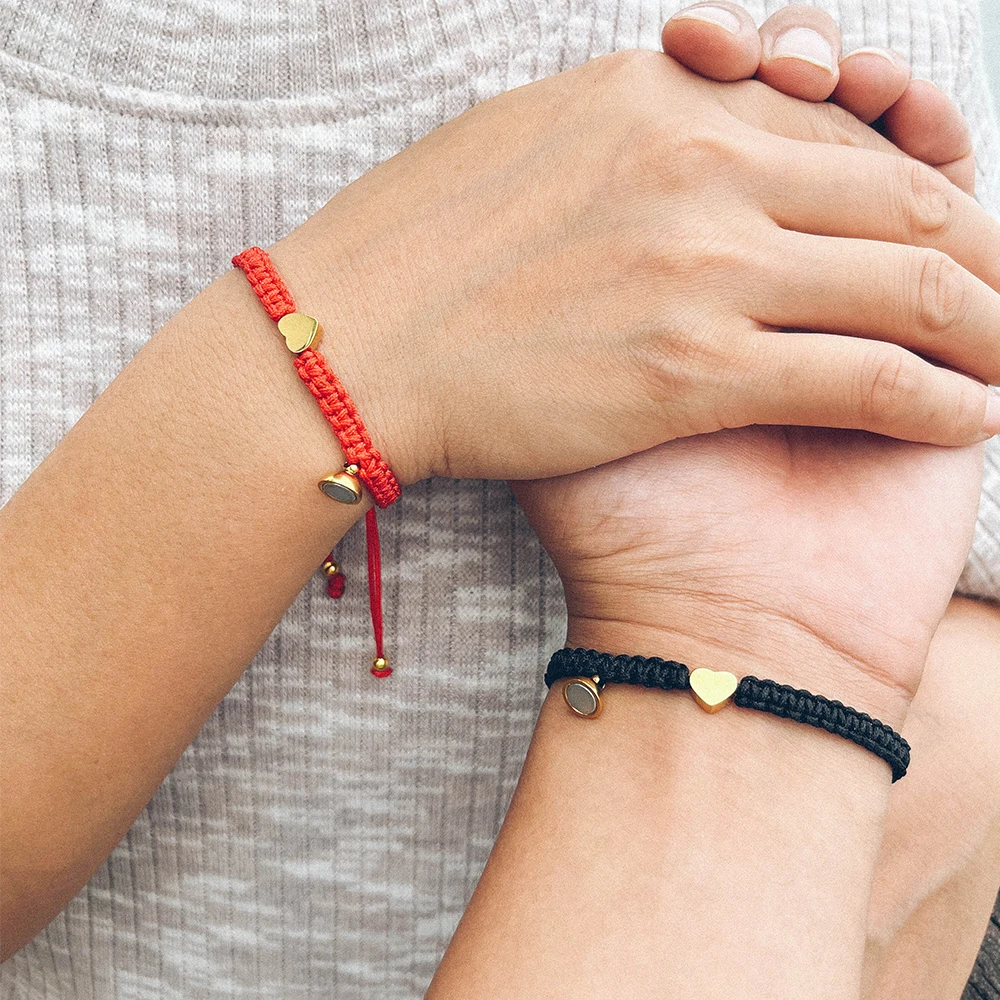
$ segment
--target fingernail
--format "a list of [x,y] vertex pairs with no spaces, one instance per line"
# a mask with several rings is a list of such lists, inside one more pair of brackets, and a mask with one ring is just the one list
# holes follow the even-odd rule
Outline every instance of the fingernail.
[[832,73],[834,69],[834,54],[830,42],[819,33],[809,28],[799,26],[787,30],[778,36],[773,43],[771,58],[794,58],[808,62]]
[[740,19],[728,9],[710,6],[701,6],[687,9],[673,16],[673,20],[682,19],[692,19],[711,23],[721,27],[733,34],[738,34],[742,27]]
[[906,61],[900,56],[890,50],[877,47],[863,47],[854,50],[844,57],[844,59],[850,58],[856,55],[870,55],[879,56],[887,60],[896,68]]
[[994,389],[988,389],[988,395],[985,415],[983,427],[983,435],[992,436],[1000,433],[1000,395]]

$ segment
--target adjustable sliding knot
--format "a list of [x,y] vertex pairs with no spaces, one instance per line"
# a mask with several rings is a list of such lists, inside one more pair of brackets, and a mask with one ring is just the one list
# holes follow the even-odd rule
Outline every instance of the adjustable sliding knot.
[[[374,445],[349,394],[316,347],[322,334],[318,321],[309,315],[297,312],[294,300],[267,253],[259,247],[251,247],[231,259],[233,265],[243,270],[252,289],[279,330],[293,355],[296,371],[315,399],[339,441],[346,460],[344,471],[325,476],[318,484],[322,492],[340,502],[352,504],[361,501],[360,482],[369,490],[377,507],[385,508],[399,498],[401,491],[395,476]],[[376,508],[372,507],[366,512],[366,534],[368,557],[369,600],[376,650],[371,669],[373,676],[386,677],[393,673],[384,652],[380,553]],[[331,553],[323,565],[329,596],[338,598],[344,593],[345,577],[336,567]]]

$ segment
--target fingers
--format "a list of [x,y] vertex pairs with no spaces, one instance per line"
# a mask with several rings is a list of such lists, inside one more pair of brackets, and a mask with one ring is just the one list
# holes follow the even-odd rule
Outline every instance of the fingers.
[[760,28],[762,55],[756,77],[771,87],[791,96],[810,101],[824,101],[833,93],[839,80],[839,62],[841,50],[841,34],[835,21],[820,8],[798,5],[792,5],[777,11]]
[[929,81],[913,80],[903,94],[885,113],[884,125],[887,137],[902,151],[936,168],[950,180],[968,194],[974,193],[975,177],[975,165],[970,131],[964,117],[951,100]]
[[889,153],[898,157],[904,156],[891,141],[844,109],[831,102],[808,103],[778,92],[756,80],[736,83],[719,89],[715,99],[736,119],[763,132],[783,138],[819,144],[844,145]]
[[777,290],[755,305],[751,318],[771,326],[846,334],[891,342],[974,375],[987,382],[1000,383],[1000,295],[941,252],[867,240],[829,239],[789,232],[780,241],[770,281],[762,283]]
[[[935,167],[966,193],[973,193],[975,173],[969,130],[959,109],[929,81],[911,81],[910,65],[898,53],[879,47],[859,48],[837,61],[841,47],[840,29],[828,15],[815,7],[795,5],[780,9],[757,30],[748,11],[730,0],[707,0],[680,11],[665,24],[662,35],[663,51],[703,77],[718,81],[744,81],[755,75],[777,94],[838,106],[846,113],[827,112],[823,118],[807,117],[793,102],[770,104],[758,94],[751,102],[765,120],[756,122],[746,115],[747,91],[738,92],[743,113],[729,107],[741,119],[787,137],[823,142],[841,142],[865,148],[900,151]],[[886,139],[860,126],[878,121]]]
[[[766,385],[750,381],[732,398],[729,427],[755,423],[826,427],[864,430],[905,440],[948,446],[970,445],[1000,431],[1000,398],[973,380],[950,370],[938,368],[895,345],[823,334],[761,332],[749,349],[754,350],[754,361],[769,371]],[[997,403],[987,420],[987,398]]]
[[874,122],[903,96],[911,77],[910,65],[900,56],[886,49],[872,47],[855,50],[842,59],[839,66],[840,76],[839,81],[830,99],[864,123]]
[[714,0],[685,8],[666,22],[662,33],[663,51],[693,71],[709,79],[725,82],[747,79],[753,76],[759,64],[761,51],[759,34],[751,16],[739,5],[722,0]]
[[[789,7],[766,22],[759,32],[750,14],[742,7],[727,0],[709,0],[683,9],[666,22],[662,34],[663,51],[693,71],[711,80],[727,82],[749,79],[761,68],[761,77],[772,89],[793,96],[810,96],[813,88],[802,89],[803,74],[811,81],[816,71],[815,56],[807,53],[818,44],[832,57],[841,44],[837,24],[813,7]],[[836,74],[839,78],[831,99],[865,123],[873,122],[901,97],[911,77],[907,61],[886,49],[867,48],[858,50],[841,60]],[[814,93],[829,96],[833,63]],[[782,49],[796,48],[795,39],[809,41],[805,57],[790,51],[782,56]],[[762,39],[771,45],[771,58],[762,63]],[[819,43],[812,36],[818,31],[821,36]]]
[[970,131],[964,116],[955,104],[930,81],[912,80],[908,63],[899,55],[886,49],[864,48],[849,54],[840,62],[840,81],[830,99],[865,123],[883,119],[878,124],[890,142],[901,151],[937,169],[953,183],[968,194],[973,194],[975,185],[975,164]]
[[906,156],[889,156],[855,148],[795,141],[774,137],[760,144],[755,154],[761,159],[755,171],[754,189],[764,210],[783,228],[817,235],[859,238],[937,248],[994,288],[1000,289],[1000,226],[976,202],[932,168]]

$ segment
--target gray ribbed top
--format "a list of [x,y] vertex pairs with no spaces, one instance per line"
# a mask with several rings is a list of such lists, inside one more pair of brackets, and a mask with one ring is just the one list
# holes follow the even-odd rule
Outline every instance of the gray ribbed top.
[[[20,1000],[192,1000],[233,997],[409,1000],[421,996],[482,869],[519,773],[543,688],[546,655],[563,641],[564,611],[558,579],[503,483],[436,481],[413,487],[382,518],[388,634],[399,669],[388,686],[356,667],[368,652],[363,585],[333,603],[316,575],[109,859],[51,926],[0,970],[2,997]],[[232,252],[254,243],[267,246],[303,221],[342,186],[471,104],[616,48],[658,47],[660,25],[678,4],[648,0],[270,0],[0,0],[0,311],[0,501],[8,498],[161,323],[227,267]],[[846,45],[892,45],[958,100],[973,121],[983,198],[1000,205],[1000,144],[982,71],[974,0],[848,0],[826,5],[844,26]],[[964,587],[1000,597],[1000,448],[992,446],[987,492]],[[339,551],[354,580],[364,577],[362,532],[349,535]],[[748,3],[759,20],[781,4]]]

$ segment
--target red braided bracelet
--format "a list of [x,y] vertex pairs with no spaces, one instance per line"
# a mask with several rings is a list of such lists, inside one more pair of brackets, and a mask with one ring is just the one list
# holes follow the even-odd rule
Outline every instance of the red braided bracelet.
[[[296,370],[311,392],[340,442],[346,461],[343,471],[326,477],[317,484],[323,492],[340,502],[355,503],[360,501],[359,479],[369,490],[377,506],[384,509],[400,497],[400,485],[373,443],[352,400],[322,354],[312,346],[322,334],[319,325],[314,318],[296,311],[294,300],[265,250],[252,246],[233,258],[231,264],[243,270],[251,286],[293,353]],[[384,654],[379,540],[375,507],[366,513],[369,595],[376,651],[371,672],[378,677],[387,677],[392,671]],[[322,568],[329,575],[328,591],[333,598],[343,594],[344,579],[330,553]]]

